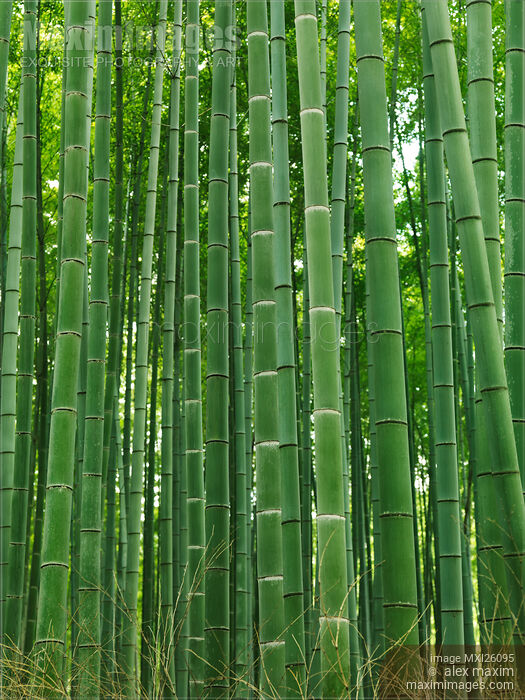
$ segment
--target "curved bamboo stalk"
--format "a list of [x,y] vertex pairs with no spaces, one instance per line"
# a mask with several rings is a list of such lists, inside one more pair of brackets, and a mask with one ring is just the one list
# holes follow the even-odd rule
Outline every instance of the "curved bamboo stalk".
[[425,25],[426,18],[423,14],[423,46],[426,138],[425,149],[427,169],[430,270],[432,297],[432,321],[433,389],[435,412],[435,442],[437,505],[437,536],[439,543],[441,594],[440,606],[442,643],[448,645],[464,645],[462,574],[461,569],[461,540],[454,390],[451,306],[449,286],[449,274],[443,141],[440,125],[435,84]]
[[425,0],[423,6],[427,14],[430,45],[446,152],[454,199],[456,219],[464,265],[467,299],[477,351],[480,387],[487,424],[491,426],[490,453],[502,532],[504,557],[506,561],[511,613],[516,617],[515,636],[520,639],[525,629],[525,612],[523,604],[525,513],[501,343],[488,263],[476,186],[464,116],[447,5],[443,0],[432,2]]

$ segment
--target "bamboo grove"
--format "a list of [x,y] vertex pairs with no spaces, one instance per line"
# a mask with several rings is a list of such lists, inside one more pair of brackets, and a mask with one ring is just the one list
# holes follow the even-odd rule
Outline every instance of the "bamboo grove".
[[[523,697],[525,662],[525,220],[525,2],[511,0],[0,0],[0,597],[2,698],[226,698]],[[420,690],[430,678],[442,683],[455,675],[466,679],[459,684]],[[504,667],[507,686],[479,681]]]

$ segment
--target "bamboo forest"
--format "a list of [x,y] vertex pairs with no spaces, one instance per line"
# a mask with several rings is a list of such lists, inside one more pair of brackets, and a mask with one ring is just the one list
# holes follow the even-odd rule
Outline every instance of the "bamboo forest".
[[49,698],[80,700],[221,698],[260,700],[525,698],[525,0],[0,0],[0,696],[7,700]]

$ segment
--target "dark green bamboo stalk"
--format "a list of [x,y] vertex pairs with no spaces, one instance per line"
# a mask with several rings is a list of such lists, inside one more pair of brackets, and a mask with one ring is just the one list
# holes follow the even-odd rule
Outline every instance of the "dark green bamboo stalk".
[[141,282],[137,334],[137,350],[135,380],[133,433],[133,449],[129,496],[128,541],[128,565],[126,575],[125,603],[127,616],[124,618],[123,645],[126,678],[125,683],[125,692],[132,697],[136,691],[137,602],[139,575],[142,482],[144,466],[144,454],[148,368],[149,322],[151,295],[153,246],[154,235],[161,118],[166,26],[167,0],[161,0],[156,35],[156,59],[151,127],[150,150],[142,258]]
[[[230,91],[230,127],[229,218],[231,262],[231,317],[233,361],[233,385],[235,472],[235,606],[235,663],[236,697],[245,698],[249,697],[249,669],[250,621],[248,579],[249,532],[248,521],[250,516],[249,503],[247,498],[246,421],[242,327],[241,270],[239,236],[237,121],[236,46],[232,45],[232,73]],[[236,27],[235,4],[232,9],[232,25]]]
[[253,370],[255,397],[255,442],[257,501],[257,573],[259,600],[259,631],[261,666],[259,684],[262,694],[271,697],[282,694],[285,681],[285,651],[284,630],[281,486],[279,443],[277,358],[274,237],[270,108],[270,73],[268,43],[267,4],[265,0],[250,0],[247,5],[249,92],[251,231],[253,264],[254,364]]
[[525,272],[523,233],[525,226],[525,180],[524,176],[525,124],[525,112],[523,94],[523,86],[525,79],[525,6],[518,0],[505,0],[506,36],[505,89],[505,320],[505,357],[514,431],[523,491],[525,491],[525,328],[524,320]]
[[75,448],[77,386],[79,373],[83,295],[85,280],[85,241],[88,145],[88,131],[86,127],[86,115],[91,113],[90,87],[93,46],[92,42],[94,5],[92,0],[66,3],[66,56],[69,60],[70,67],[66,75],[66,116],[65,129],[63,222],[61,256],[61,292],[59,300],[50,435],[46,502],[42,551],[39,606],[37,619],[36,642],[47,674],[53,679],[62,673],[62,657],[67,620],[66,607],[69,552],[69,529],[66,524],[70,522]]
[[413,511],[410,476],[401,313],[391,169],[382,47],[380,2],[356,1],[354,9],[363,156],[365,207],[365,223],[369,301],[368,322],[371,326],[370,343],[373,347],[376,443],[379,478],[379,500],[381,523],[383,604],[386,644],[417,644],[417,593],[414,542],[412,525]]
[[309,311],[312,333],[312,362],[314,393],[314,424],[316,444],[316,465],[318,556],[320,591],[320,636],[323,697],[341,696],[356,679],[350,679],[347,601],[347,578],[344,498],[339,485],[343,477],[343,461],[341,437],[341,418],[339,390],[340,378],[338,365],[339,345],[336,332],[330,238],[330,218],[326,172],[326,150],[324,144],[324,127],[325,119],[322,107],[322,94],[317,43],[317,22],[314,2],[295,1],[295,16],[301,111],[301,125],[305,190],[306,243],[310,263],[309,274],[310,307]]
[[275,162],[274,178],[275,274],[275,288],[277,331],[277,357],[279,412],[279,433],[281,468],[283,557],[284,571],[283,581],[287,678],[286,683],[286,695],[291,697],[304,695],[306,688],[304,628],[304,614],[299,477],[294,344],[294,323],[292,297],[290,223],[290,200],[286,71],[285,2],[270,2],[271,32],[272,114],[273,149]]
[[309,307],[308,272],[307,252],[305,244],[303,255],[303,270],[302,355],[302,395],[300,416],[302,425],[301,444],[301,475],[302,479],[301,506],[301,540],[303,551],[303,590],[305,625],[305,652],[306,664],[310,667],[311,656],[314,645],[314,636],[312,612],[313,601],[312,594],[312,483],[311,420],[311,357]]
[[142,569],[142,601],[140,667],[140,684],[143,692],[147,695],[151,694],[153,687],[154,652],[155,638],[155,606],[154,602],[155,560],[155,494],[156,462],[158,374],[160,333],[160,302],[163,284],[163,267],[166,213],[166,183],[168,150],[166,150],[163,159],[163,171],[161,179],[162,196],[159,208],[161,212],[158,224],[158,250],[156,264],[157,275],[155,289],[155,297],[152,318],[151,344],[148,361],[152,368],[150,385],[148,439],[144,479],[144,523]]
[[[202,461],[201,341],[200,330],[199,204],[199,125],[198,120],[199,94],[199,2],[194,0],[187,4],[185,83],[184,182],[184,227],[185,232],[184,255],[184,404],[185,454],[183,465],[187,487],[187,511],[188,533],[187,568],[185,584],[188,591],[188,666],[190,677],[190,695],[196,698],[202,691],[204,672],[202,660],[204,655],[204,550],[204,479]],[[181,477],[181,502],[184,497]]]
[[245,317],[244,362],[244,397],[245,419],[245,452],[246,496],[247,532],[248,551],[246,564],[247,570],[247,592],[248,647],[248,680],[253,681],[253,662],[256,651],[252,643],[253,639],[254,621],[253,609],[255,597],[253,583],[253,573],[255,566],[255,561],[253,545],[254,529],[252,523],[252,516],[253,456],[252,452],[253,440],[252,422],[253,388],[253,320],[252,287],[251,223],[251,215],[249,210],[247,232]]
[[179,583],[177,603],[176,650],[176,656],[175,660],[176,668],[177,696],[182,697],[188,697],[189,687],[188,688],[189,673],[187,656],[189,644],[188,635],[189,631],[188,608],[190,584],[188,574],[188,520],[187,497],[187,471],[185,467],[186,438],[185,417],[185,398],[184,394],[185,378],[183,373],[182,382],[180,428],[179,455],[180,472],[179,491],[179,540],[180,550],[178,579]]
[[463,258],[468,304],[472,322],[474,340],[477,348],[480,390],[483,397],[483,410],[492,431],[489,445],[503,540],[503,549],[506,562],[511,610],[516,619],[514,636],[521,638],[525,628],[525,611],[523,605],[524,560],[522,553],[525,547],[525,511],[509,399],[493,293],[474,174],[466,129],[447,6],[442,0],[431,2],[425,0],[424,5],[427,16],[429,35],[441,120],[454,200],[456,219]]
[[399,57],[400,38],[401,34],[400,28],[402,5],[403,0],[397,0],[394,48],[393,57],[390,98],[389,111],[389,124],[390,146],[391,155],[394,150],[394,134],[396,118],[397,84],[398,79]]
[[86,407],[83,470],[82,476],[80,525],[79,620],[78,658],[80,673],[78,694],[99,698],[100,653],[100,592],[101,583],[100,556],[102,523],[101,516],[104,409],[104,393],[108,291],[109,184],[110,123],[111,101],[111,34],[112,0],[101,0],[98,20],[97,75],[93,204],[93,233],[91,275],[91,294],[89,308],[89,337],[87,365]]
[[[8,69],[8,65],[10,41],[10,35],[12,15],[12,0],[8,0],[5,2],[0,3],[0,135],[3,131],[5,122],[5,99]],[[3,163],[3,138],[0,138],[0,163]],[[3,180],[3,173],[1,176]]]
[[160,609],[160,634],[162,657],[160,689],[163,696],[169,699],[174,697],[175,677],[174,656],[170,641],[172,631],[174,627],[173,572],[173,430],[174,417],[173,412],[175,310],[176,287],[179,175],[179,130],[182,15],[182,1],[178,0],[175,5],[173,47],[171,73],[168,178],[168,205],[166,253],[166,267],[164,287],[164,321],[162,329],[163,356],[162,393],[162,460],[159,529]]

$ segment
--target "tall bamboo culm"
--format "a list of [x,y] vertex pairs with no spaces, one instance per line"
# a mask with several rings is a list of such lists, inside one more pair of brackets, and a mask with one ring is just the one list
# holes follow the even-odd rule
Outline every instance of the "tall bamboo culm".
[[166,27],[167,0],[161,0],[156,35],[156,56],[150,143],[150,148],[142,256],[141,282],[137,331],[136,362],[134,400],[133,443],[129,497],[128,540],[128,557],[124,600],[125,612],[123,619],[123,651],[125,680],[124,685],[125,692],[130,698],[136,694],[137,684],[136,654],[137,646],[137,609],[140,550],[142,484],[144,471],[146,407],[148,376],[148,352],[153,253],[160,135]]
[[418,644],[416,570],[413,531],[413,518],[402,329],[402,313],[400,301],[395,218],[393,197],[381,25],[380,1],[356,0],[354,8],[365,206],[366,270],[368,299],[367,320],[370,330],[369,349],[372,353],[374,394],[375,439],[378,474],[381,539],[384,640],[378,640],[391,650],[388,671],[396,673],[406,662],[404,654],[395,649],[397,645]]
[[304,610],[302,565],[301,524],[297,422],[296,380],[293,331],[294,325],[291,270],[289,158],[288,151],[288,115],[287,110],[285,4],[281,2],[270,2],[271,34],[272,119],[274,165],[274,188],[275,266],[275,288],[277,331],[277,356],[281,474],[283,554],[284,574],[283,587],[284,599],[286,658],[286,694],[291,697],[304,695],[306,678],[305,665]]
[[110,171],[111,65],[111,50],[112,0],[101,0],[99,5],[98,28],[94,176],[93,199],[93,234],[91,268],[91,295],[90,299],[86,394],[86,410],[80,522],[80,553],[78,662],[80,667],[79,694],[97,698],[99,694],[98,677],[100,673],[100,602],[101,574],[102,485],[106,338],[108,300],[109,181]]
[[174,629],[173,542],[173,468],[174,464],[173,445],[173,383],[179,379],[174,377],[175,321],[178,211],[179,181],[179,136],[182,17],[182,0],[177,0],[174,7],[174,24],[173,51],[171,69],[168,175],[166,249],[166,260],[164,290],[164,322],[162,328],[162,347],[163,351],[162,372],[162,465],[159,521],[160,617],[160,636],[161,648],[165,659],[161,672],[161,694],[168,699],[175,697],[175,677],[174,654],[171,639]]
[[20,292],[20,277],[22,234],[23,141],[24,132],[23,119],[23,83],[21,83],[18,109],[10,207],[8,254],[6,274],[3,333],[3,341],[1,355],[1,380],[2,390],[0,400],[0,546],[0,632],[4,641],[5,610],[8,576],[8,564],[12,484],[14,469],[15,439],[17,351],[18,333],[18,315]]
[[253,307],[254,353],[253,377],[255,400],[254,423],[257,494],[256,515],[257,537],[257,571],[259,614],[260,673],[259,684],[261,693],[283,695],[285,679],[285,659],[282,539],[281,528],[282,512],[279,440],[278,393],[274,248],[271,127],[270,118],[270,73],[266,0],[250,0],[247,4],[249,115],[250,141],[249,147],[251,214],[251,234],[253,265]]
[[75,440],[77,417],[77,395],[80,361],[85,278],[85,265],[88,143],[89,135],[85,116],[91,114],[91,92],[95,3],[91,0],[69,1],[65,3],[66,25],[66,60],[71,67],[66,71],[63,190],[63,218],[60,257],[60,294],[58,302],[57,328],[50,425],[49,454],[41,561],[40,590],[36,631],[36,649],[42,666],[50,679],[60,677],[63,671],[63,655],[67,622],[67,595],[70,529],[63,524],[70,522],[75,458]]
[[[231,315],[233,366],[234,440],[235,462],[235,527],[234,531],[235,563],[235,629],[230,632],[234,634],[236,697],[245,698],[249,697],[249,656],[251,619],[249,587],[249,537],[250,501],[247,497],[247,489],[246,436],[246,418],[242,326],[241,269],[239,231],[237,120],[236,47],[232,44],[232,63],[230,93],[229,158],[229,216],[231,271]],[[232,26],[237,27],[235,1],[232,7]]]
[[309,265],[310,318],[314,399],[314,425],[316,445],[317,528],[320,593],[320,632],[322,688],[323,697],[339,697],[348,692],[350,680],[347,601],[346,538],[343,494],[340,486],[343,476],[338,362],[339,346],[336,334],[330,235],[330,218],[326,172],[325,121],[322,96],[315,2],[295,0],[295,14],[301,117],[302,150],[304,175],[306,242]]
[[21,573],[24,569],[25,561],[27,515],[30,472],[32,421],[32,402],[33,398],[36,285],[37,166],[36,103],[37,94],[36,77],[36,48],[32,38],[35,34],[37,5],[35,0],[26,0],[24,4],[24,58],[22,74],[24,106],[23,173],[22,200],[22,233],[19,332],[19,348],[16,391],[16,430],[11,502],[8,506],[8,512],[11,516],[8,561],[9,573],[6,594],[7,599],[5,623],[5,632],[11,643],[21,647],[21,631],[24,579]]
[[525,275],[524,231],[525,227],[525,182],[524,169],[525,129],[524,85],[525,77],[525,5],[518,0],[505,0],[506,27],[505,98],[505,320],[505,358],[511,405],[512,417],[523,491],[525,492],[525,325],[524,321]]
[[426,18],[423,12],[423,73],[425,100],[425,150],[427,169],[430,275],[432,298],[433,391],[435,411],[435,443],[437,506],[437,537],[439,541],[441,605],[440,603],[442,643],[446,645],[462,645],[464,641],[462,577],[461,570],[461,526],[460,522],[453,365],[453,354],[448,254],[447,221],[443,140],[440,125],[436,91],[428,42],[426,35]]
[[212,108],[210,131],[210,152],[209,181],[207,322],[209,330],[207,337],[207,367],[206,484],[206,545],[207,549],[205,585],[206,615],[206,654],[210,667],[206,672],[213,678],[212,697],[219,697],[229,685],[230,619],[230,578],[229,574],[230,548],[229,437],[228,413],[229,397],[228,272],[228,155],[230,116],[231,43],[228,38],[228,30],[231,26],[232,12],[232,0],[216,0],[215,7],[216,38],[213,51]]
[[506,563],[511,612],[515,616],[514,635],[520,639],[525,627],[523,603],[525,516],[521,482],[499,331],[474,173],[466,128],[447,5],[444,0],[433,2],[425,0],[423,6],[426,11],[430,45],[447,160],[452,186],[456,220],[463,259],[468,307],[472,325],[484,414],[494,433],[489,445],[503,541],[503,550]]

